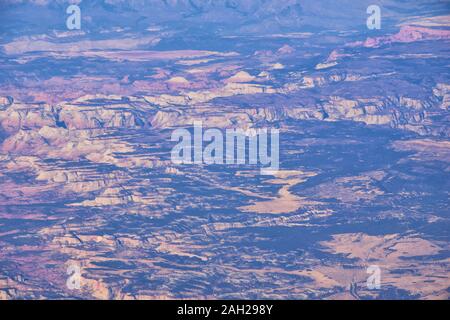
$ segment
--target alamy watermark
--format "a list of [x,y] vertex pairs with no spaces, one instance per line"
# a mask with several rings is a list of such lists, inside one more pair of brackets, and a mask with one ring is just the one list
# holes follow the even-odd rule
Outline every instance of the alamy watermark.
[[71,263],[68,267],[66,272],[67,272],[68,277],[66,283],[67,288],[70,290],[80,290],[81,288],[81,267],[77,264]]
[[239,164],[260,165],[261,174],[269,174],[278,171],[279,167],[279,129],[257,128],[245,129],[226,129],[224,133],[221,129],[213,128],[203,130],[203,126],[201,120],[193,123],[193,135],[189,130],[180,128],[173,131],[171,137],[171,141],[178,142],[172,149],[171,154],[171,159],[174,164]]
[[366,269],[366,273],[369,274],[369,275],[366,282],[367,288],[370,290],[380,289],[381,287],[381,270],[379,266],[377,265],[371,265]]
[[366,12],[370,15],[367,19],[366,24],[368,29],[372,30],[377,29],[377,30],[381,29],[381,10],[379,6],[377,5],[371,5],[367,8]]
[[66,18],[66,27],[70,30],[75,30],[73,29],[80,30],[81,28],[81,11],[79,6],[74,4],[67,6],[66,13],[70,15]]

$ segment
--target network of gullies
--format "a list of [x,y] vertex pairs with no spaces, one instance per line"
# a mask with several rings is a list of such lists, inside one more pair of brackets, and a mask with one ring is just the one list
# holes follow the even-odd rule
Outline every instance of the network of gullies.
[[[0,299],[176,299],[448,299],[450,283],[449,249],[450,107],[450,7],[448,1],[385,1],[369,11],[370,1],[297,1],[293,0],[187,1],[84,1],[68,10],[65,1],[0,1],[0,269]],[[263,163],[172,162],[171,153],[177,142],[171,139],[176,130],[191,133],[196,121],[206,130],[279,130],[278,169],[262,174]],[[378,278],[371,287],[368,282],[376,274]]]

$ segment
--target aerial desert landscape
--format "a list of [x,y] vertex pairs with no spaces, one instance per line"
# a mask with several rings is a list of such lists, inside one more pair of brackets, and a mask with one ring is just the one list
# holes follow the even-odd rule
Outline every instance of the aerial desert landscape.
[[[319,0],[91,0],[0,0],[0,299],[450,299],[450,1],[427,0]],[[236,163],[174,162],[171,156],[175,144],[173,132],[193,132],[193,124],[201,122],[204,130],[278,130],[277,170],[263,170],[261,163]],[[379,25],[370,25],[371,17],[379,13]],[[378,278],[371,287],[374,269]],[[72,4],[80,11],[66,10]],[[379,9],[369,13],[372,4]]]

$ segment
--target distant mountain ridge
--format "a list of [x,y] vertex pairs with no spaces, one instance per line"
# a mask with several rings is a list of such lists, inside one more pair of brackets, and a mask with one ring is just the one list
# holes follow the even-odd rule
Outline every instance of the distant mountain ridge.
[[[82,11],[84,29],[95,30],[111,27],[126,27],[136,31],[143,31],[151,25],[160,25],[181,30],[199,30],[219,34],[243,34],[262,35],[280,32],[342,31],[357,30],[366,32],[367,6],[374,4],[372,0],[307,1],[299,0],[145,0],[126,1],[122,0],[94,0],[92,1],[71,1],[79,4]],[[64,29],[65,9],[70,2],[59,0],[5,0],[0,3],[0,16],[4,22],[0,30],[2,34],[21,32],[17,20],[29,19],[29,31],[42,29],[47,28]],[[413,1],[400,1],[387,0],[376,2],[382,9],[383,29],[392,28],[406,19],[417,15],[444,14],[450,7],[450,2],[446,1],[431,4],[426,0]],[[34,22],[33,15],[40,23]]]

